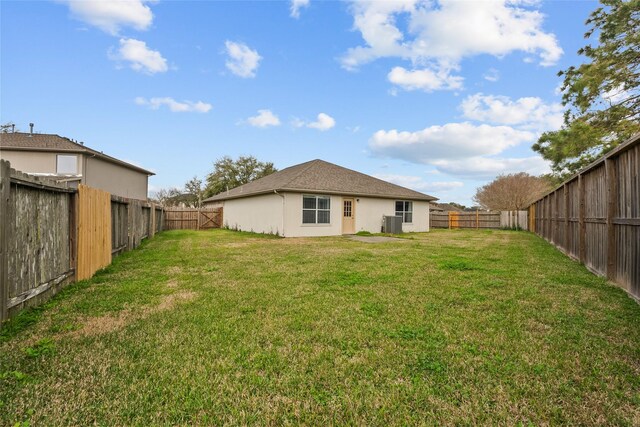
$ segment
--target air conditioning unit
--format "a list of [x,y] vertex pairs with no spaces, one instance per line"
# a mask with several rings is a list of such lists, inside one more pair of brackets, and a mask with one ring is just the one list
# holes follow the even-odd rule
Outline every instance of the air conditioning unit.
[[382,229],[383,233],[396,234],[402,234],[402,216],[383,216],[383,225]]

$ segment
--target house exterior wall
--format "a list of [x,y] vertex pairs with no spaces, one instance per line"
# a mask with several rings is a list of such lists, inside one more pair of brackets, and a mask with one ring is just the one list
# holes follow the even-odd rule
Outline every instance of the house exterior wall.
[[[391,216],[395,215],[395,201],[403,199],[394,199],[372,198],[359,197],[356,203],[356,232],[361,231],[367,231],[373,233],[377,233],[381,232],[382,220],[383,215]],[[429,231],[429,202],[423,201],[413,201],[413,219],[412,223],[403,223],[403,232],[424,232]]]
[[285,199],[284,211],[285,237],[329,236],[341,234],[342,218],[342,196],[330,195],[330,224],[303,224],[302,219],[303,193],[284,193]]
[[[283,235],[283,197],[277,194],[268,194],[244,198],[225,200],[223,206],[223,216],[224,226],[233,229],[252,232]],[[206,205],[211,208],[211,203]]]
[[[223,202],[210,202],[204,205],[208,208],[223,206],[224,212],[224,226],[233,229],[263,233],[277,234],[284,237],[306,237],[333,236],[342,234],[342,204],[343,196],[336,195],[330,195],[330,224],[302,224],[302,217],[303,193],[286,192],[281,194],[269,194],[236,199],[230,199]],[[395,199],[387,199],[366,197],[344,196],[356,199],[355,208],[356,231],[367,231],[373,233],[381,233],[382,215],[395,215]],[[429,209],[430,203],[425,201],[413,201],[413,223],[403,223],[403,232],[424,232],[429,231]]]
[[86,156],[86,162],[85,166],[86,172],[83,181],[86,185],[96,188],[102,189],[118,196],[142,200],[147,200],[148,182],[148,176],[144,173],[140,172],[109,162],[103,160],[96,157]]
[[26,173],[36,173],[57,174],[57,155],[77,155],[77,174],[82,175],[82,155],[73,153],[65,153],[30,151],[15,151],[4,148],[0,150],[0,158],[9,161],[13,169]]
[[[303,194],[297,193],[285,193],[285,202],[284,217],[285,221],[284,232],[285,237],[325,236],[342,235],[342,196],[331,195],[331,205],[330,224],[302,224],[302,202]],[[395,215],[395,199],[389,199],[351,196],[343,196],[356,199],[355,208],[355,231],[367,231],[373,233],[381,233],[382,215]],[[413,201],[413,222],[409,224],[403,224],[403,232],[424,232],[429,231],[429,202],[423,201]]]
[[98,158],[79,153],[57,152],[25,151],[15,151],[2,149],[0,156],[3,160],[7,160],[11,163],[11,167],[24,173],[57,174],[57,155],[77,155],[77,174],[82,176],[82,183],[92,187],[107,191],[114,195],[142,200],[147,200],[148,182],[148,175]]

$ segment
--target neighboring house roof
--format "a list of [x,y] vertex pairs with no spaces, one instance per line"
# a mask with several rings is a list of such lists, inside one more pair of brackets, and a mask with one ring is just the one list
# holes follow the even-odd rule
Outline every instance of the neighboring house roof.
[[437,198],[366,175],[322,160],[317,159],[287,168],[204,200],[204,202],[217,201],[239,198],[282,191],[333,194],[414,200],[433,201]]
[[457,207],[452,205],[449,203],[435,203],[433,206],[432,210],[439,210],[449,212],[447,211],[459,212],[463,212],[463,210]]
[[0,148],[18,151],[37,151],[52,152],[73,153],[88,154],[99,158],[109,162],[117,164],[148,175],[155,175],[155,173],[107,155],[99,151],[94,150],[79,143],[73,141],[68,138],[53,134],[46,134],[14,132],[8,133],[0,133]]

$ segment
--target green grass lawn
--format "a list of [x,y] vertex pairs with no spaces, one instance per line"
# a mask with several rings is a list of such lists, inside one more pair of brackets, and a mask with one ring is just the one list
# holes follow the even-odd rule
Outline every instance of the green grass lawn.
[[0,335],[0,423],[42,425],[256,424],[359,425],[456,424],[599,424],[640,425],[640,307],[619,289],[598,278],[536,236],[518,231],[434,231],[398,241],[372,244],[341,238],[285,239],[219,230],[203,232],[181,231],[164,232],[135,251],[122,255],[93,279],[73,285],[41,309],[29,311],[7,325]]

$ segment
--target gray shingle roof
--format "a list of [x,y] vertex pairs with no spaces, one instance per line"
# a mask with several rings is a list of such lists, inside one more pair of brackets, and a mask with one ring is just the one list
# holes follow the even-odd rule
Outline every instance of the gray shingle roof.
[[205,202],[225,200],[281,191],[320,193],[387,198],[397,198],[413,200],[433,201],[437,198],[354,171],[322,160],[317,159],[308,162],[293,166],[274,173],[265,177],[206,199]]
[[46,134],[15,132],[0,133],[0,148],[23,151],[49,151],[79,153],[87,153],[103,159],[149,175],[155,175],[154,173],[139,167],[107,155],[99,151],[94,150],[81,144],[55,134]]

